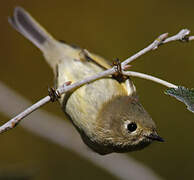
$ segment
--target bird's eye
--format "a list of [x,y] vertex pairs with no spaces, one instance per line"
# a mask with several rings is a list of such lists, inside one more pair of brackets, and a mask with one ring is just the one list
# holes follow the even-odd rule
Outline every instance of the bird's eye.
[[127,127],[128,131],[130,132],[134,132],[137,128],[137,127],[136,123],[132,122],[128,124]]

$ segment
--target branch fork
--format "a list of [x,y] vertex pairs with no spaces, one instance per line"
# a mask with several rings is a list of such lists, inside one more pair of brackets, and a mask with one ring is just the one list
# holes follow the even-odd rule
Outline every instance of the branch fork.
[[193,40],[194,40],[194,36],[189,36],[190,32],[188,29],[183,29],[176,34],[176,35],[169,37],[168,38],[168,33],[165,33],[161,35],[157,38],[149,45],[135,54],[128,58],[126,60],[119,64],[114,65],[112,68],[105,71],[99,73],[95,75],[84,79],[78,82],[71,84],[71,82],[67,82],[63,85],[57,89],[51,88],[49,90],[49,95],[45,97],[25,110],[9,121],[1,126],[0,127],[0,133],[4,132],[10,129],[13,129],[18,124],[19,124],[22,119],[37,109],[49,102],[53,102],[60,98],[62,94],[67,92],[71,90],[71,91],[85,84],[89,83],[98,79],[112,75],[116,73],[122,73],[122,75],[127,76],[131,76],[138,77],[150,80],[161,84],[170,88],[178,88],[178,86],[150,75],[145,74],[137,72],[129,71],[126,70],[130,67],[131,67],[130,63],[141,56],[150,51],[156,49],[161,45],[165,44],[172,41],[176,41],[187,42]]

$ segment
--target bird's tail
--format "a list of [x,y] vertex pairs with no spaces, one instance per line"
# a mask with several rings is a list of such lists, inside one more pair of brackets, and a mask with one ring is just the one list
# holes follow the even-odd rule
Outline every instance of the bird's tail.
[[44,51],[44,44],[48,42],[49,41],[53,42],[53,37],[42,27],[31,17],[31,15],[22,8],[20,7],[16,7],[14,11],[14,13],[13,17],[9,17],[9,22],[14,28],[28,39],[41,50]]
[[[61,48],[61,44],[52,37],[33,17],[21,7],[16,7],[14,10],[14,15],[8,19],[13,28],[19,32],[32,42],[32,43],[42,51],[45,56],[56,56],[60,54],[60,52],[58,52]],[[49,58],[46,58],[48,62],[51,66],[53,69],[56,64],[56,62],[54,62],[54,58],[51,58],[52,59],[52,63],[49,59]],[[49,54],[49,55],[46,54],[50,53]]]

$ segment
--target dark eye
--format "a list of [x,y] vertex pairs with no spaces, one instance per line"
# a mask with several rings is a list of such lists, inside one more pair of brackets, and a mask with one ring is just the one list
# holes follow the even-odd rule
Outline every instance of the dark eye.
[[134,132],[137,128],[137,127],[136,123],[132,122],[128,124],[127,127],[128,131],[130,132]]

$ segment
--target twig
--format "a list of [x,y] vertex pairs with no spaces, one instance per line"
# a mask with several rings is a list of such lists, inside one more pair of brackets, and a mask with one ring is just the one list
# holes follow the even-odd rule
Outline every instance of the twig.
[[175,41],[179,40],[183,42],[192,40],[194,36],[186,37],[190,34],[190,30],[186,29],[182,29],[179,33],[164,40],[162,43],[163,44],[167,43],[171,41]]
[[126,67],[125,66],[133,61],[144,54],[152,50],[157,48],[168,36],[168,33],[163,33],[165,34],[160,35],[156,40],[147,47],[140,51],[134,55],[130,57],[123,62],[122,63],[122,67]]
[[[123,62],[121,63],[122,69],[123,71],[127,68],[129,63],[146,53],[157,48],[161,45],[172,41],[176,41],[178,40],[183,42],[193,40],[194,38],[193,36],[188,37],[190,31],[186,29],[183,29],[177,34],[171,37],[167,38],[168,34],[169,33],[165,33],[159,36],[155,41],[145,48],[134,55],[127,59]],[[21,113],[14,118],[9,121],[2,126],[0,128],[0,133],[4,132],[15,127],[21,120],[22,119],[40,107],[52,100],[51,96],[47,96]],[[96,80],[113,74],[117,71],[115,67],[112,68],[107,70],[99,73],[96,75],[87,78],[78,82],[76,82],[70,85],[65,84],[57,89],[57,94],[61,95],[62,94],[75,89],[87,83],[89,83]],[[163,81],[161,79],[160,83],[165,81]],[[141,76],[139,73],[139,77]],[[152,80],[154,79],[152,76]],[[157,81],[158,81],[157,77],[155,80],[157,79]],[[145,74],[144,77],[142,78],[145,78]]]
[[194,36],[187,37],[188,36],[190,32],[190,30],[186,29],[182,29],[180,32],[175,35],[168,38],[166,37],[168,37],[168,33],[165,33],[161,35],[151,44],[147,47],[140,51],[136,54],[132,56],[127,59],[122,63],[122,67],[123,67],[128,64],[132,62],[134,60],[141,56],[149,51],[157,49],[160,45],[173,41],[180,41],[185,42],[185,40],[186,36],[188,41],[190,41],[194,39]]
[[178,86],[168,82],[156,77],[154,77],[150,75],[142,73],[131,71],[124,71],[123,73],[124,75],[137,77],[145,79],[150,80],[163,85],[169,88],[178,88]]
[[50,96],[46,96],[46,97],[42,99],[25,110],[21,113],[16,116],[6,123],[0,127],[0,133],[2,133],[17,126],[22,119],[30,114],[34,111],[50,101]]
[[[148,167],[141,163],[137,161],[128,155],[120,154],[113,154],[105,156],[101,156],[88,150],[80,139],[79,134],[75,130],[72,125],[63,119],[60,118],[45,111],[41,110],[38,110],[31,115],[27,117],[28,119],[27,121],[23,121],[20,126],[24,127],[26,131],[27,130],[49,141],[73,152],[91,162],[97,166],[107,171],[111,174],[122,180],[128,180],[129,178],[134,180],[138,180],[142,179],[147,180],[161,180],[161,178]],[[7,86],[0,82],[0,113],[8,117],[14,116],[14,112],[20,111],[22,109],[32,104],[29,102],[14,91],[7,87]]]
[[[0,126],[0,133],[2,133],[17,126],[21,120],[34,111],[47,103],[51,101],[52,97],[48,96],[46,96],[46,97],[40,100],[36,103],[29,107],[25,110],[10,120],[6,123],[4,125]],[[73,90],[85,84],[93,81],[94,80],[98,79],[102,77],[106,77],[107,75],[112,74],[115,72],[114,68],[104,71],[94,76],[92,76],[78,82],[74,83],[71,85],[69,85],[69,82],[67,82],[56,90],[56,92],[60,95],[67,92],[71,90]]]

